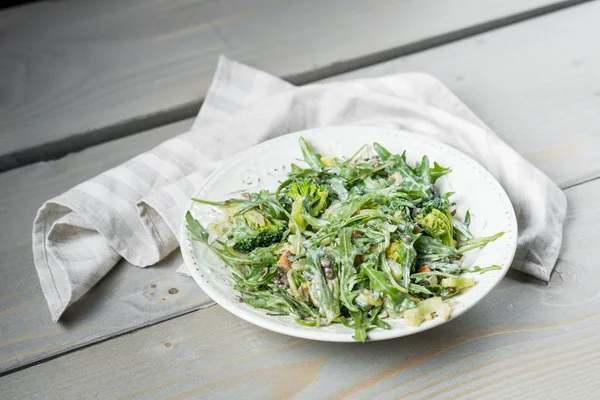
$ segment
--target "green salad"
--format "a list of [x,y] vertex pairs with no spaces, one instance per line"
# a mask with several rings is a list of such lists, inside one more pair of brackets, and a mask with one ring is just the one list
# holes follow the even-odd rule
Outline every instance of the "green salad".
[[365,342],[371,328],[392,329],[386,319],[403,318],[408,326],[419,326],[423,321],[435,318],[448,319],[452,311],[451,298],[474,285],[475,280],[464,274],[501,268],[497,266],[465,268],[462,263],[464,252],[484,246],[503,235],[503,231],[489,237],[474,237],[469,229],[470,215],[468,210],[463,219],[457,215],[451,192],[441,193],[435,186],[436,181],[452,171],[434,162],[432,167],[427,156],[413,166],[408,165],[405,154],[392,154],[377,142],[372,145],[373,152],[366,144],[350,158],[342,159],[319,154],[303,137],[299,142],[307,168],[292,164],[287,179],[272,191],[263,190],[223,201],[192,200],[219,208],[223,216],[220,222],[203,227],[188,210],[186,217],[187,227],[193,239],[204,243],[229,267],[239,293],[234,300],[268,311],[270,315],[288,315],[301,325],[317,327],[340,323],[354,330],[354,339]]

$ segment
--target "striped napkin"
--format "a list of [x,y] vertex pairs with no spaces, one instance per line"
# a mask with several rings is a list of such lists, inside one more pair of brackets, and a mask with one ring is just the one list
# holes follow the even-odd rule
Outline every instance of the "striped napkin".
[[317,127],[359,125],[402,129],[429,136],[446,143],[466,153],[486,167],[504,187],[512,201],[519,224],[518,248],[512,267],[548,282],[558,256],[562,239],[562,226],[566,211],[566,199],[561,190],[543,174],[510,148],[442,84],[430,76],[418,73],[398,74],[376,78],[297,87],[266,73],[221,57],[213,82],[191,130],[83,183],[47,202],[39,209],[33,225],[33,249],[35,265],[53,320],[57,321],[68,306],[79,299],[107,273],[122,257],[137,267],[150,267],[178,247],[177,232],[188,200],[219,162],[259,142],[284,134]]

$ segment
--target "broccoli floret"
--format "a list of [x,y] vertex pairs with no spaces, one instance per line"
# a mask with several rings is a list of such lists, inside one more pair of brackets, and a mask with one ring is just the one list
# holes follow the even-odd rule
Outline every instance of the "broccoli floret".
[[256,237],[256,247],[267,247],[273,244],[277,243],[281,241],[287,229],[284,223],[278,220],[278,224],[272,225],[274,226],[268,229],[264,229],[259,231]]
[[[305,178],[295,180],[289,185],[286,191],[286,196],[292,200],[291,216],[301,230],[305,229],[308,223],[301,215],[303,209],[310,213],[314,217],[318,216],[328,205],[329,190],[326,186],[318,183],[312,179]],[[295,227],[290,223],[291,230],[294,231]]]
[[424,203],[422,208],[421,215],[425,215],[429,213],[434,209],[436,209],[444,213],[449,213],[449,209],[450,205],[448,199],[441,197],[435,197],[430,200]]
[[436,197],[423,204],[423,206],[416,218],[416,221],[420,226],[426,232],[431,236],[439,240],[445,245],[454,248],[453,239],[453,230],[452,217],[450,211],[450,203],[447,197]]
[[233,245],[233,249],[239,252],[246,253],[248,253],[252,251],[257,246],[254,246],[254,238],[245,238],[247,239],[242,239]]
[[448,213],[444,213],[436,208],[432,208],[430,212],[426,214],[419,214],[417,217],[417,222],[423,230],[433,237],[441,241],[445,246],[454,247],[453,240],[453,229],[451,217]]
[[231,234],[232,246],[234,250],[247,254],[258,247],[267,247],[281,241],[287,229],[283,221],[279,220],[274,220],[262,214],[256,210],[250,210],[234,219],[234,225]]

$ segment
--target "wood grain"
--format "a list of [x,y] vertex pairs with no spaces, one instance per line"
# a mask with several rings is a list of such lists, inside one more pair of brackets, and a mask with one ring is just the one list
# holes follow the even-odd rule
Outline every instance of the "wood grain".
[[582,398],[600,388],[597,371],[600,366],[600,297],[595,284],[600,277],[597,261],[600,257],[600,233],[594,228],[600,221],[596,199],[600,193],[600,181],[594,181],[566,190],[570,206],[565,229],[566,242],[557,270],[548,285],[520,273],[512,272],[478,305],[465,314],[441,327],[417,335],[383,342],[339,344],[314,342],[275,334],[244,322],[217,306],[177,318],[56,359],[1,378],[0,383],[7,398],[40,398],[55,397],[66,399],[97,395],[103,398],[243,398],[247,399],[288,398],[297,393],[297,399],[329,398],[342,399],[483,399],[511,399]]
[[58,2],[41,2],[2,11],[0,18],[0,170],[58,156],[105,141],[192,116],[209,85],[218,55],[223,54],[276,74],[305,82],[370,63],[389,59],[443,42],[444,38],[459,37],[540,13],[579,3],[583,0],[488,0],[483,4],[476,0],[433,1],[429,0],[410,1],[382,0],[367,2],[360,0],[310,1],[286,0],[239,1],[168,0],[92,1],[66,0]]

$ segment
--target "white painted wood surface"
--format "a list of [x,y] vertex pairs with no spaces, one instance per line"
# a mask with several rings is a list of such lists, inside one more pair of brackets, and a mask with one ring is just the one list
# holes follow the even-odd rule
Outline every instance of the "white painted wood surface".
[[[597,103],[590,102],[589,93],[597,83],[600,58],[588,56],[585,63],[577,68],[571,66],[578,54],[585,54],[586,39],[599,33],[593,18],[600,13],[600,3],[591,3],[429,51],[345,75],[339,79],[373,76],[404,70],[423,70],[432,72],[460,96],[505,139],[564,187],[600,175],[600,171],[593,157],[596,140],[593,128],[600,125],[598,114],[593,111]],[[56,325],[50,320],[32,263],[31,255],[30,230],[35,211],[44,201],[78,183],[186,129],[192,121],[183,122],[92,148],[56,161],[36,164],[0,174],[0,187],[12,189],[0,191],[0,213],[3,225],[11,228],[0,232],[0,287],[0,371],[14,368],[127,331],[186,312],[203,304],[206,298],[196,298],[192,283],[173,275],[172,270],[180,260],[173,259],[169,267],[141,271],[125,263],[99,284],[91,294],[67,313],[65,325]],[[168,295],[165,303],[148,307],[144,293],[146,285],[155,284],[164,290],[170,289],[175,280],[184,295],[177,298]],[[560,84],[558,94],[551,96],[550,88],[543,92],[549,81]],[[524,54],[531,54],[532,68],[520,68],[528,64],[521,60]],[[476,51],[488,47],[484,57],[475,57]],[[508,84],[489,76],[507,76]],[[534,140],[526,132],[538,126]],[[564,55],[564,62],[556,62],[556,54]],[[507,60],[513,60],[519,67],[511,68]]]
[[430,46],[443,40],[512,21],[542,10],[574,4],[584,0],[458,0],[446,1],[424,0],[337,0],[333,1],[265,0],[257,1],[224,0],[216,1],[190,0],[114,0],[98,1],[65,0],[58,2],[38,2],[0,12],[0,170],[81,149],[90,145],[191,116],[210,83],[217,56],[222,53],[281,76],[294,77],[300,81],[314,80],[369,62],[386,59]]
[[[598,1],[340,77],[363,77],[414,69],[433,73],[458,94],[510,144],[568,189],[569,209],[563,249],[556,273],[548,286],[513,272],[479,306],[446,326],[421,335],[382,343],[341,345],[308,342],[271,333],[244,323],[215,306],[92,346],[0,378],[2,398],[166,398],[284,398],[298,394],[298,398],[542,398],[584,398],[600,389],[597,337],[600,333],[600,300],[596,286],[598,279],[598,207],[599,181],[577,184],[600,176],[600,168],[593,154],[600,117],[593,93],[597,88],[600,57],[589,49],[589,37],[599,37],[596,16],[600,14]],[[185,122],[86,150],[57,161],[37,164],[0,174],[0,187],[12,189],[0,191],[0,213],[4,230],[0,231],[0,358],[3,368],[22,365],[186,312],[207,300],[189,281],[181,280],[171,272],[177,256],[163,269],[140,271],[124,264],[108,277],[85,300],[69,312],[67,325],[51,324],[31,262],[29,232],[35,209],[47,198],[185,129],[191,122]],[[182,295],[159,304],[152,303],[146,290],[154,283],[161,294],[177,284]]]

